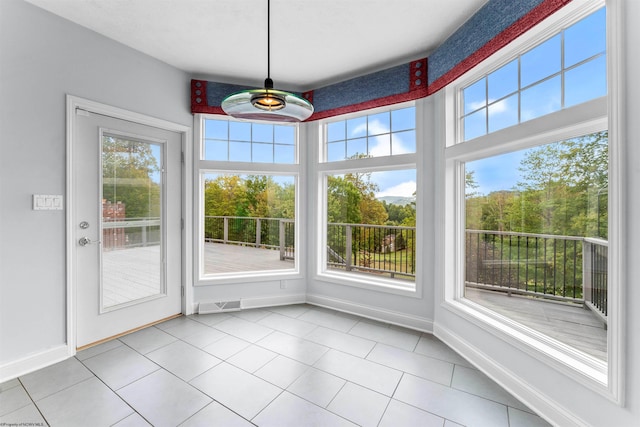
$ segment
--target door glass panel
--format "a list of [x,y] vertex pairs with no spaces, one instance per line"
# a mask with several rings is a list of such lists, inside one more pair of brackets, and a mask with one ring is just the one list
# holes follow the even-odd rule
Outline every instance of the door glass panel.
[[134,302],[148,299],[165,293],[162,242],[162,198],[163,190],[162,171],[163,159],[162,148],[160,144],[128,139],[120,136],[104,134],[102,140],[102,225],[102,260],[101,305],[103,311],[122,306],[129,306]]

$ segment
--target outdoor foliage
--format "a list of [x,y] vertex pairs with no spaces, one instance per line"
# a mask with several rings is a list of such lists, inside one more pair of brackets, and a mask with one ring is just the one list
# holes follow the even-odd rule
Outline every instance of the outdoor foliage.
[[[415,273],[415,229],[395,228],[399,226],[415,227],[415,204],[402,206],[377,200],[375,195],[379,190],[378,185],[372,181],[370,173],[349,173],[342,175],[327,176],[327,205],[328,221],[327,240],[329,261],[340,265],[351,266],[355,269],[372,269],[377,271],[404,272],[411,274]],[[404,278],[413,279],[409,276]]]
[[295,187],[293,183],[278,183],[272,176],[258,175],[217,175],[213,178],[206,179],[204,185],[204,202],[205,216],[233,216],[257,218],[280,218],[293,219],[295,214]]
[[[328,252],[330,261],[343,265],[347,256],[347,229],[350,235],[352,265],[369,268],[384,269],[412,274],[415,270],[414,251],[415,231],[411,229],[400,229],[393,226],[415,227],[415,204],[401,206],[377,200],[375,194],[380,190],[369,173],[350,173],[342,175],[327,176]],[[205,238],[216,241],[223,241],[226,221],[227,241],[255,243],[259,241],[262,246],[278,246],[280,219],[294,219],[295,205],[295,185],[273,177],[261,175],[211,174],[204,179]],[[289,247],[293,246],[293,227],[286,226],[285,245]],[[363,224],[381,226],[377,228],[366,228]],[[256,236],[258,228],[261,236]]]
[[493,192],[487,195],[478,195],[473,171],[466,172],[467,199],[467,229],[489,230],[607,238],[608,158],[607,132],[603,131],[578,138],[541,146],[527,151],[518,169],[521,178],[515,187]]
[[152,151],[150,144],[127,140],[106,136],[103,141],[102,165],[103,169],[103,199],[112,203],[121,202],[126,205],[126,218],[156,218],[160,216],[160,193],[159,174],[161,169],[160,160]]
[[[608,174],[608,133],[603,131],[530,149],[525,152],[518,168],[520,179],[514,187],[492,192],[485,195],[479,192],[474,170],[466,170],[466,229],[543,235],[607,238]],[[539,292],[538,282],[543,279],[553,284],[552,289],[544,288],[543,292],[559,295],[581,295],[582,273],[582,245],[556,238],[535,237],[518,237],[485,233],[467,241],[467,280],[498,285],[520,286]]]
[[[280,181],[272,176],[262,175],[240,175],[220,174],[210,176],[205,179],[204,186],[205,238],[220,240],[224,239],[224,217],[228,217],[227,222],[227,240],[235,242],[260,243],[264,245],[277,246],[279,237],[281,219],[294,219],[295,213],[295,186],[291,177]],[[292,244],[294,234],[290,233],[286,235],[286,241]]]

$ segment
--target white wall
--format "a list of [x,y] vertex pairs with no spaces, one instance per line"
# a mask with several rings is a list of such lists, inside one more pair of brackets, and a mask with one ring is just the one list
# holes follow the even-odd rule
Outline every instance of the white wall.
[[66,342],[65,291],[65,211],[32,211],[31,194],[65,194],[65,95],[70,94],[189,126],[193,123],[189,105],[189,76],[181,71],[19,0],[0,0],[0,366],[61,345]]
[[484,329],[479,322],[448,309],[439,303],[443,298],[443,283],[438,283],[435,295],[435,333],[464,354],[467,358],[481,367],[509,389],[556,425],[582,425],[627,427],[640,425],[640,330],[640,289],[635,278],[640,277],[640,246],[640,224],[636,218],[640,208],[640,146],[640,79],[640,48],[640,27],[637,22],[640,17],[640,2],[633,0],[612,0],[622,7],[624,44],[622,54],[625,62],[622,86],[626,102],[621,112],[623,138],[622,143],[624,168],[623,219],[621,226],[625,245],[622,277],[626,278],[625,283],[621,283],[625,302],[622,323],[624,328],[622,342],[626,364],[622,374],[624,403],[620,406],[568,375],[572,368],[559,366],[552,367],[517,345],[510,343],[501,333]]

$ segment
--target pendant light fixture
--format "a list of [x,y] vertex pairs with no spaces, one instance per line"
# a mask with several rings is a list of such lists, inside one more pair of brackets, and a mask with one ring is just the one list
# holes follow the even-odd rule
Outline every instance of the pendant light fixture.
[[222,101],[221,106],[225,113],[233,117],[242,119],[290,122],[298,122],[307,119],[313,112],[313,106],[309,101],[298,95],[288,92],[274,89],[273,81],[270,77],[270,0],[267,0],[267,76],[265,80],[263,89],[252,89],[234,93],[228,96]]

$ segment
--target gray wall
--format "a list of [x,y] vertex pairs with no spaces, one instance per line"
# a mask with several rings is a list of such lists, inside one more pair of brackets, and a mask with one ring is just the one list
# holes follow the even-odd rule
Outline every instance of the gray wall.
[[64,344],[66,340],[65,294],[65,211],[32,211],[31,194],[52,194],[65,195],[65,95],[70,94],[189,126],[193,123],[189,105],[189,76],[181,71],[19,0],[0,0],[0,365]]

